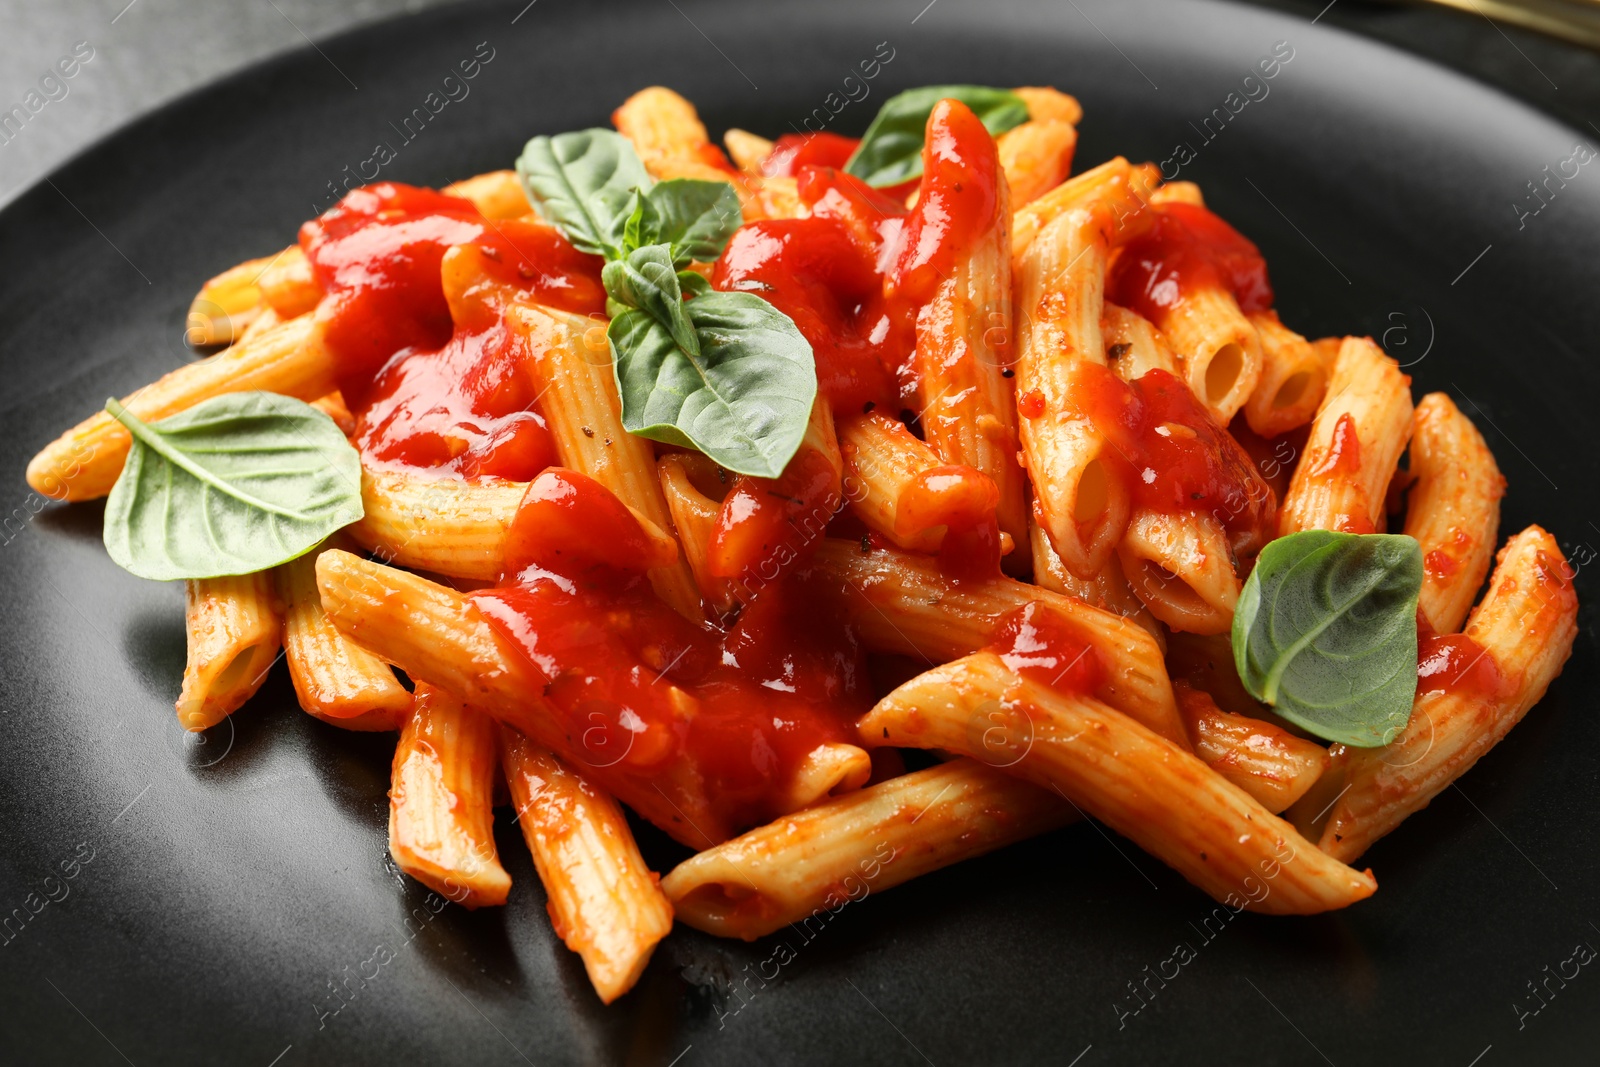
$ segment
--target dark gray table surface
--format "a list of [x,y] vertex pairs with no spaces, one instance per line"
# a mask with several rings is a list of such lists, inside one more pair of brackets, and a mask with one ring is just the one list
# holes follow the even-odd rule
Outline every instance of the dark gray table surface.
[[[45,105],[19,133],[0,143],[0,203],[4,203],[90,143],[134,117],[178,95],[261,58],[373,20],[438,4],[438,0],[233,0],[0,0],[0,112],[22,101],[61,57],[86,40],[94,55]],[[1448,10],[1346,0],[1271,0],[1267,5],[1375,37],[1467,72],[1559,116],[1581,129],[1600,129],[1600,56],[1470,14]],[[508,8],[524,5],[525,0],[505,0]],[[694,0],[682,0],[681,6],[691,14]]]

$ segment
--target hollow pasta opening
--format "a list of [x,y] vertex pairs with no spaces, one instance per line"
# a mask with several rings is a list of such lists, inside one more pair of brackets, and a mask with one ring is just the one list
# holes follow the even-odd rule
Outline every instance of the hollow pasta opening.
[[1295,404],[1304,396],[1311,381],[1311,373],[1307,371],[1301,371],[1293,374],[1282,383],[1272,399],[1272,407],[1276,410],[1284,409]]
[[1099,460],[1094,460],[1085,466],[1080,476],[1075,500],[1074,517],[1077,522],[1086,523],[1096,518],[1105,511],[1109,500],[1109,487],[1108,474]]
[[1220,404],[1234,388],[1243,369],[1244,355],[1242,348],[1236,343],[1230,342],[1217,350],[1208,364],[1205,373],[1205,390],[1207,402],[1213,405]]

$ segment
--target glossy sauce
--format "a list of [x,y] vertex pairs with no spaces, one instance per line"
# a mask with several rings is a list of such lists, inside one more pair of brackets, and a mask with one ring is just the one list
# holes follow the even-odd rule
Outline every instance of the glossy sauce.
[[759,166],[760,173],[766,177],[794,176],[805,166],[843,168],[860,143],[858,139],[825,132],[801,134],[786,134],[778,138],[768,155]]
[[[762,220],[745,225],[733,237],[714,268],[711,285],[718,290],[755,292],[790,316],[814,349],[821,395],[840,412],[913,402],[919,388],[911,367],[917,314],[958,260],[996,220],[998,159],[992,138],[969,108],[953,101],[936,108],[929,126],[918,205],[908,214],[899,203],[833,167],[800,166],[796,188],[813,215],[801,220]],[[712,543],[712,568],[720,576],[744,580],[776,573],[798,561],[819,538],[841,501],[836,485],[825,491],[819,457],[801,450],[778,482],[740,476],[722,505]],[[1000,541],[982,523],[964,527],[950,543],[948,562],[952,573],[969,576],[987,573],[991,550],[997,555]]]
[[942,525],[946,529],[937,554],[942,574],[958,583],[996,578],[1000,575],[1001,544],[997,515],[999,491],[992,478],[967,465],[943,465],[920,472],[899,496],[895,517],[897,531],[907,536]]
[[[1341,414],[1336,422],[1327,453],[1307,474],[1310,479],[1331,482],[1349,481],[1361,470],[1361,444],[1353,416],[1348,412]],[[1377,532],[1364,506],[1358,514],[1340,513],[1329,518],[1330,527],[1340,533],[1367,534]]]
[[1164,370],[1156,369],[1127,384],[1106,367],[1084,360],[1076,367],[1075,395],[1079,397],[1083,412],[1114,447],[1102,453],[1102,459],[1124,483],[1134,506],[1166,513],[1197,511],[1212,514],[1234,537],[1235,543],[1260,547],[1270,540],[1276,506],[1275,496],[1244,449],[1213,422],[1184,382]]
[[1233,294],[1243,312],[1265,311],[1273,305],[1273,295],[1264,260],[1255,245],[1215,214],[1197,205],[1170,203],[1155,206],[1155,218],[1149,231],[1131,241],[1119,254],[1107,281],[1106,299],[1137,312],[1158,323],[1189,294],[1202,289],[1223,289]]
[[826,587],[800,574],[772,587],[726,633],[688,622],[657,598],[644,575],[648,541],[634,516],[596,481],[557,467],[534,480],[507,541],[507,575],[499,587],[468,595],[473,604],[524,658],[529,681],[563,719],[577,770],[601,783],[652,778],[674,761],[687,761],[699,769],[712,808],[741,829],[774,818],[773,800],[808,753],[821,743],[852,741],[854,720],[872,703],[863,654]]
[[1497,699],[1509,694],[1510,687],[1493,657],[1480,645],[1464,633],[1442,635],[1435,633],[1419,611],[1418,616],[1418,697],[1428,694],[1455,693]]
[[357,443],[370,466],[446,469],[465,476],[493,475],[527,481],[556,456],[545,423],[532,406],[536,392],[517,342],[501,322],[501,307],[518,296],[581,314],[603,310],[598,258],[579,253],[552,228],[519,220],[487,221],[469,201],[403,185],[384,183],[355,191],[322,216],[302,227],[300,242],[325,293],[317,312],[336,363],[341,392],[357,419]]
[[1094,693],[1106,680],[1105,668],[1096,650],[1065,625],[1058,615],[1040,602],[1032,602],[1008,613],[1002,619],[987,650],[996,653],[1011,670],[1062,692],[1084,695]]

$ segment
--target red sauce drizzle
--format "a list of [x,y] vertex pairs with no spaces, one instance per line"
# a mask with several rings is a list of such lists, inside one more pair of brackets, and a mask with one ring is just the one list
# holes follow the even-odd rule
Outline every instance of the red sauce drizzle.
[[1475,695],[1490,699],[1497,699],[1508,694],[1511,689],[1492,655],[1465,633],[1437,635],[1419,610],[1418,617],[1418,696],[1450,692]]
[[1000,573],[1001,546],[997,515],[999,491],[992,478],[967,465],[945,465],[922,471],[903,492],[896,508],[895,525],[904,536],[940,526],[947,528],[938,552],[941,572],[958,583],[996,578]]
[[[956,101],[943,101],[928,122],[918,206],[908,215],[899,203],[833,167],[800,166],[796,186],[813,215],[803,220],[761,220],[742,227],[730,241],[711,276],[714,289],[756,292],[790,316],[814,349],[821,392],[838,411],[858,410],[916,396],[917,384],[909,369],[917,314],[975,239],[994,224],[998,208],[998,156],[991,136],[970,109]],[[778,483],[740,477],[722,504],[712,543],[713,570],[720,576],[745,579],[779,573],[820,537],[839,502],[837,479],[825,483],[819,460],[802,449]],[[950,543],[949,564],[953,574],[986,574],[991,547],[998,552],[998,533],[991,539],[985,526],[963,528]]]
[[[519,346],[500,320],[504,303],[519,296],[583,314],[604,309],[598,258],[579,253],[551,227],[518,220],[489,221],[469,201],[394,183],[384,183],[354,191],[328,212],[302,227],[300,240],[325,295],[317,312],[335,360],[342,394],[358,420],[357,442],[372,465],[449,469],[467,476],[494,475],[526,481],[555,458],[543,419],[532,408],[536,391],[524,368]],[[477,251],[457,257],[455,283],[447,287],[445,257],[451,248],[466,245]]]
[[656,597],[642,571],[648,541],[635,517],[598,483],[574,472],[553,468],[534,480],[507,541],[507,574],[500,587],[468,594],[475,607],[524,658],[529,680],[562,718],[578,768],[599,783],[648,780],[673,760],[687,760],[700,770],[712,808],[742,828],[775,817],[775,792],[817,744],[852,740],[852,723],[872,702],[863,655],[825,583],[794,575],[766,592],[726,634],[685,620]]
[[1119,254],[1106,284],[1107,299],[1159,322],[1190,293],[1203,289],[1224,289],[1232,293],[1245,313],[1270,309],[1274,301],[1265,263],[1256,246],[1222,219],[1201,206],[1179,203],[1157,204],[1151,230],[1131,241]]
[[1353,417],[1349,412],[1340,415],[1336,423],[1328,452],[1321,462],[1309,472],[1313,477],[1333,477],[1358,473],[1361,465],[1361,445]]
[[1011,670],[1063,692],[1085,694],[1094,693],[1107,679],[1105,667],[1093,646],[1083,640],[1046,606],[1035,601],[1007,613],[1001,621],[987,650],[996,653]]
[[1122,479],[1135,506],[1163,512],[1202,511],[1211,513],[1233,536],[1236,544],[1259,547],[1271,539],[1276,506],[1275,496],[1243,448],[1213,422],[1184,382],[1166,371],[1156,369],[1127,384],[1106,367],[1085,360],[1076,366],[1076,389],[1085,413],[1114,446],[1101,456]]
[[805,166],[843,168],[860,143],[858,139],[825,132],[800,134],[787,134],[778,138],[772,149],[759,166],[760,174],[769,177],[796,175]]

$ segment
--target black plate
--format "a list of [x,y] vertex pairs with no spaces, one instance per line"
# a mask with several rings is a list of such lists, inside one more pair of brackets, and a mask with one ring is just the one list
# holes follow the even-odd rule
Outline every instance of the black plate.
[[[1591,139],[1446,71],[1374,44],[1266,12],[1210,3],[840,2],[766,5],[700,0],[597,8],[520,2],[442,10],[373,27],[271,61],[157,112],[83,155],[0,214],[0,352],[6,380],[0,590],[7,610],[0,677],[0,909],[12,917],[0,950],[0,1049],[20,1062],[149,1063],[818,1063],[1516,1063],[1593,1062],[1600,974],[1569,962],[1580,943],[1600,947],[1599,722],[1590,611],[1566,675],[1506,743],[1369,856],[1383,888],[1348,912],[1308,920],[1244,916],[1207,928],[1208,901],[1138,850],[1084,824],[850,906],[818,931],[744,946],[678,929],[629,998],[603,1009],[543,915],[542,894],[515,829],[501,823],[501,848],[517,885],[508,908],[434,913],[386,858],[387,740],[327,729],[297,711],[281,667],[250,705],[198,743],[178,730],[172,709],[182,668],[181,590],[128,577],[101,550],[99,506],[43,507],[21,480],[26,459],[67,424],[185,360],[183,313],[199,282],[228,264],[278,249],[381,140],[399,149],[381,176],[430,185],[509,164],[528,135],[598,124],[636,87],[665,82],[694,99],[711,127],[783,132],[835,107],[829,128],[858,133],[889,92],[926,82],[1060,85],[1086,104],[1080,160],[1170,158],[1181,141],[1197,153],[1182,172],[1267,253],[1285,320],[1309,334],[1372,333],[1408,366],[1420,390],[1448,389],[1486,432],[1510,480],[1503,529],[1544,522],[1581,564],[1580,592],[1594,596],[1587,565],[1600,541],[1589,342],[1600,330],[1592,266],[1600,222],[1600,162],[1587,164],[1534,216],[1527,186]],[[494,58],[407,144],[396,129],[482,41]],[[1203,132],[1205,118],[1227,100],[1278,40],[1294,51],[1265,96]],[[844,104],[847,74],[892,49],[864,101]],[[1196,955],[1163,985],[1148,978],[1182,943]],[[354,995],[337,1014],[329,983],[347,978]]]

